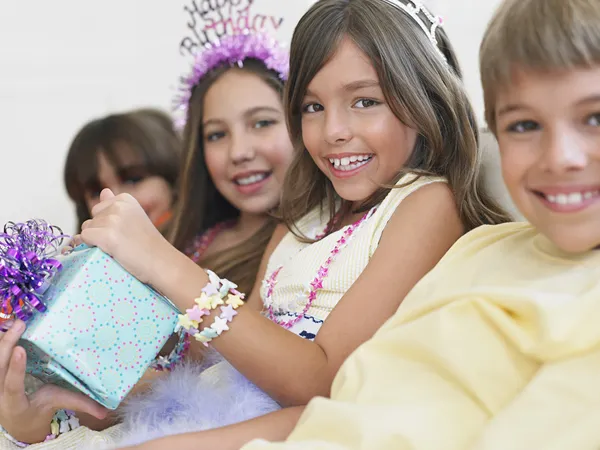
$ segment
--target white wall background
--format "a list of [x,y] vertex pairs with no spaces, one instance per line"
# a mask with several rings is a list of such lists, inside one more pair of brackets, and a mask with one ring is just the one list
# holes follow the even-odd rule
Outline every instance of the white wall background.
[[[104,0],[97,2],[82,0],[1,0],[0,6],[0,225],[10,220],[19,221],[34,217],[43,218],[73,233],[74,213],[63,187],[62,170],[68,147],[73,136],[86,121],[101,115],[140,106],[156,106],[169,109],[178,77],[189,66],[189,58],[180,54],[179,43],[187,33],[186,24],[190,16],[182,9],[192,1],[179,0]],[[477,64],[478,46],[487,21],[500,0],[429,0],[431,7],[445,18],[445,25],[459,54],[465,74],[465,81],[480,118],[482,110]],[[282,39],[289,40],[295,24],[312,0],[254,0],[253,12],[285,18],[276,34]]]

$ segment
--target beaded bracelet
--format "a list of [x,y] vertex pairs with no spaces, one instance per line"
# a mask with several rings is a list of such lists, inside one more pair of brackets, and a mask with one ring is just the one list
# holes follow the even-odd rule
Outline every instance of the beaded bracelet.
[[[74,430],[80,426],[80,424],[74,412],[69,410],[60,410],[55,413],[50,425],[50,433],[43,442],[47,442],[56,439],[58,436],[68,432]],[[0,433],[7,439],[19,447],[24,448],[34,444],[29,444],[18,441],[15,439],[0,425]]]
[[[206,346],[214,339],[229,329],[228,325],[238,313],[235,309],[244,304],[244,295],[235,289],[239,286],[227,280],[219,278],[214,272],[207,270],[209,282],[202,290],[201,296],[195,300],[195,305],[191,308],[186,310],[186,314],[179,315],[176,332],[182,330]],[[203,321],[203,317],[212,314],[210,313],[218,307],[220,307],[221,314],[215,318],[211,325],[200,330],[200,325]]]
[[183,330],[179,331],[179,339],[174,349],[166,356],[158,356],[151,364],[150,368],[156,371],[162,372],[163,371],[172,371],[184,358],[189,350],[190,342],[190,335]]

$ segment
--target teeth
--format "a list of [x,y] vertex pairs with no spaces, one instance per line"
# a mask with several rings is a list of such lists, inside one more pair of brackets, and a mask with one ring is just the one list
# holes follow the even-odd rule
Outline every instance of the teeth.
[[545,195],[545,197],[549,202],[554,203],[561,205],[576,205],[581,203],[585,200],[588,200],[599,195],[600,195],[600,191],[589,191],[585,192],[576,192],[568,194],[564,194],[562,193],[554,195]]
[[345,171],[353,170],[367,162],[372,158],[372,155],[354,155],[349,157],[337,158],[329,158],[330,163],[338,170]]
[[267,173],[262,173],[260,174],[255,174],[248,177],[242,178],[235,180],[236,183],[243,186],[253,184],[263,180],[267,177]]

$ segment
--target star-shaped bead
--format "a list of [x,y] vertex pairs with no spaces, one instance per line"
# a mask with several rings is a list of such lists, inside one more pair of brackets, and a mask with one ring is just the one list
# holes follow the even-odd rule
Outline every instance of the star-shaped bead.
[[219,291],[219,292],[222,297],[226,296],[230,291],[236,289],[238,286],[234,283],[226,279],[223,279],[222,281],[221,279],[222,285]]
[[65,410],[58,410],[55,415],[55,419],[58,421],[66,421],[70,418]]
[[214,272],[210,270],[206,270],[207,274],[208,275],[210,284],[214,285],[216,287],[220,286],[221,280]]
[[200,333],[199,333],[194,336],[197,341],[202,343],[205,344],[211,340],[213,339],[211,338],[210,338]]
[[195,298],[195,302],[200,309],[206,309],[210,310],[212,302],[211,303],[210,297],[206,293],[202,293],[200,297],[196,299]]
[[232,321],[234,316],[238,314],[235,310],[232,305],[226,305],[228,306],[223,306],[220,308],[222,312],[221,316],[220,317],[224,319],[228,322]]
[[210,311],[207,309],[202,309],[197,306],[199,305],[195,305],[193,308],[185,310],[189,319],[198,323],[200,323],[203,321],[202,317],[210,314]]
[[183,328],[183,329],[187,330],[191,328],[196,328],[198,327],[198,323],[192,320],[186,315],[179,315],[177,324],[176,328],[176,332],[177,332]]
[[216,295],[219,292],[217,288],[214,284],[210,283],[211,284],[207,284],[202,290],[202,292],[208,296]]
[[69,430],[70,432],[69,423],[68,421],[61,421],[59,425],[59,434],[63,434],[68,432]]
[[212,329],[218,333],[219,335],[225,331],[229,330],[229,328],[225,319],[220,317],[215,317],[215,321],[214,322],[211,326],[211,330]]
[[79,427],[80,425],[79,419],[75,416],[71,416],[71,417],[68,422],[71,428],[71,430],[75,430],[74,429]]
[[213,339],[219,336],[219,333],[211,327],[210,328],[206,328],[202,330],[200,334],[201,334],[210,339]]
[[237,289],[231,289],[230,292],[231,294],[239,296],[242,300],[245,299],[245,295],[244,293],[240,293]]
[[224,303],[223,299],[218,295],[214,295],[210,297],[211,304],[210,305],[211,309],[214,309],[221,305],[225,304]]
[[236,295],[229,294],[225,303],[228,305],[230,305],[235,309],[236,309],[244,304],[243,300],[238,296]]

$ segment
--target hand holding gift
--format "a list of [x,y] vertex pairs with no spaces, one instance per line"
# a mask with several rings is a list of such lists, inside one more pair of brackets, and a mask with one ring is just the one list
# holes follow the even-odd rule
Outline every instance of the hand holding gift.
[[100,195],[100,203],[95,206],[91,212],[93,218],[83,223],[81,235],[76,237],[76,243],[84,242],[86,244],[99,247],[112,256],[128,271],[141,281],[147,283],[152,279],[157,266],[156,262],[157,256],[178,253],[161,234],[152,223],[139,203],[131,196],[127,194],[114,195],[109,189],[104,189]]
[[6,333],[0,335],[0,423],[10,435],[22,442],[29,443],[42,442],[51,431],[49,425],[56,412],[61,409],[69,409],[87,413],[99,419],[103,419],[108,411],[85,395],[60,388],[49,384],[45,385],[33,394],[28,397],[25,392],[26,355],[23,348],[15,346],[25,330],[25,323],[17,320]]
[[0,296],[1,306],[0,327],[16,317],[27,322],[27,328],[21,338],[20,344],[27,353],[27,372],[46,382],[74,391],[82,392],[109,409],[115,409],[141,377],[174,330],[178,312],[170,302],[139,281],[99,248],[78,247],[68,254],[54,257],[63,236],[58,230],[41,221],[30,221],[24,224],[10,224],[0,236]]

